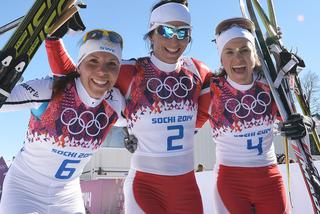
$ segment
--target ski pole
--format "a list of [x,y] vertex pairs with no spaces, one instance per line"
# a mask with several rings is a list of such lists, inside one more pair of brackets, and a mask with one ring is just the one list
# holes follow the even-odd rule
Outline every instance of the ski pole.
[[25,16],[22,16],[18,18],[0,27],[0,35],[5,33],[10,30],[16,27],[20,24],[24,17]]

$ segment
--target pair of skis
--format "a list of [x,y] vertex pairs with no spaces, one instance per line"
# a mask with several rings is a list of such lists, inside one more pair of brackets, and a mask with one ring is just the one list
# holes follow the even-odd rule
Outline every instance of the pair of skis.
[[[269,17],[264,11],[259,1],[257,0],[246,0],[246,4],[249,17],[255,24],[256,44],[258,55],[260,59],[265,77],[271,89],[272,93],[277,105],[281,116],[285,122],[290,115],[296,113],[297,111],[294,100],[294,96],[297,99],[304,115],[311,116],[309,107],[303,96],[302,88],[298,76],[297,77],[299,66],[304,67],[304,64],[302,60],[294,54],[287,51],[283,45],[281,39],[281,35],[277,23],[273,4],[272,0],[267,0]],[[320,177],[318,171],[313,163],[309,148],[310,144],[309,137],[302,138],[304,139],[291,141],[292,148],[295,153],[301,171],[312,203],[313,209],[315,214],[320,214]],[[320,144],[319,137],[315,129],[313,131],[311,136],[317,147],[320,151]],[[267,38],[265,38],[256,15],[256,11],[258,13],[261,20],[267,33]],[[240,8],[243,16],[248,18],[243,0],[240,0]]]
[[4,47],[0,52],[0,108],[9,95],[11,91],[20,78],[36,52],[45,38],[53,33],[77,12],[78,8],[76,4],[76,0],[36,0],[32,7],[24,17],[21,17],[2,28],[3,32],[4,32],[18,26],[16,30]]

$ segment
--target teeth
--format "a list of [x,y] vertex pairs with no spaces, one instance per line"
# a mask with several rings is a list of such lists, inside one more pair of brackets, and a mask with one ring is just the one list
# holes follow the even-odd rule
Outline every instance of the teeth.
[[97,84],[103,85],[107,83],[107,81],[103,81],[94,79],[92,80]]
[[178,51],[178,49],[174,49],[168,48],[166,49],[170,52],[174,52],[173,53]]
[[237,65],[239,66],[234,66],[231,68],[237,69],[241,68],[245,68],[245,66],[243,65]]

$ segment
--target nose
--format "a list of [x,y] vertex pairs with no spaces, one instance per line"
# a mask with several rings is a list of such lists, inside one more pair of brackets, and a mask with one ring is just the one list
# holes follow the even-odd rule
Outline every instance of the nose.
[[173,39],[179,41],[178,36],[177,34],[174,34],[172,38],[173,41]]
[[99,66],[98,73],[98,75],[102,76],[106,76],[110,75],[110,68],[109,70],[108,66],[104,65],[100,65],[102,66]]
[[243,56],[240,51],[236,51],[235,55],[234,55],[236,60],[241,61],[243,58]]
[[171,38],[166,40],[168,41],[166,43],[170,44],[171,47],[178,47],[180,43],[181,39],[180,41],[177,37],[177,35],[175,35]]

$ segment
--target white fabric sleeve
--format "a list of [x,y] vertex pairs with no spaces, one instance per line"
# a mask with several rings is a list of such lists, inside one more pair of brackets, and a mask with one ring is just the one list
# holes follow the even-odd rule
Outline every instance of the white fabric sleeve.
[[112,92],[107,94],[106,100],[109,105],[113,108],[113,110],[117,112],[118,118],[117,123],[116,121],[115,126],[120,127],[122,127],[127,126],[127,122],[123,115],[123,114],[125,107],[125,101],[124,97],[121,93],[120,90],[114,87],[112,90]]
[[27,109],[33,109],[31,108],[37,109],[42,103],[50,101],[52,94],[53,78],[48,76],[42,79],[36,79],[28,81],[24,83],[19,84],[14,87],[6,101],[0,109],[0,113],[1,112],[17,111]]

